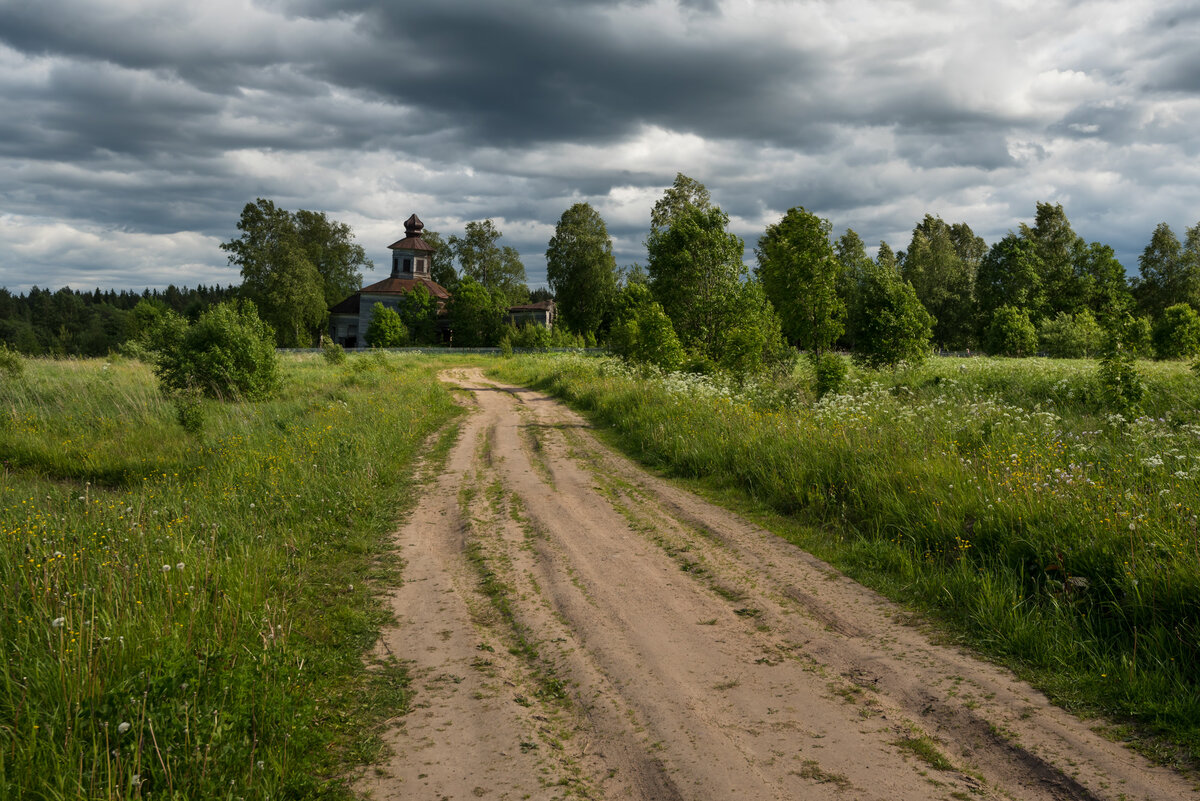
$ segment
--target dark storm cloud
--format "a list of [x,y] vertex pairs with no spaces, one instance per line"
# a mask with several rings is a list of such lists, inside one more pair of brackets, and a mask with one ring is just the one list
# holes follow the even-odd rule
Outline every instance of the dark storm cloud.
[[1200,12],[1189,2],[1122,16],[1110,5],[1101,16],[1086,3],[1047,4],[1020,15],[988,2],[953,12],[920,3],[894,9],[853,3],[741,4],[735,10],[718,2],[473,0],[383,4],[361,0],[217,0],[196,4],[149,0],[0,2],[0,255],[0,284],[24,286],[54,270],[56,241],[76,230],[109,276],[136,250],[138,268],[179,259],[184,243],[212,249],[182,261],[207,265],[209,277],[228,268],[214,244],[230,236],[243,203],[264,195],[287,208],[320,208],[354,222],[372,256],[398,234],[398,222],[415,210],[445,234],[470,219],[502,219],[506,243],[520,248],[536,284],[549,232],[564,208],[588,199],[608,216],[622,264],[640,259],[650,205],[678,170],[705,181],[750,246],[763,226],[788,207],[801,204],[874,241],[905,237],[925,210],[968,223],[991,238],[1031,217],[1036,200],[1066,200],[1068,212],[1126,254],[1140,250],[1158,215],[1200,217],[1197,173],[1186,161],[1197,152]]
[[391,7],[369,11],[358,24],[379,42],[379,51],[346,54],[314,69],[338,85],[371,90],[383,98],[441,112],[460,121],[469,140],[502,145],[556,141],[606,141],[620,138],[642,122],[721,137],[746,133],[750,119],[757,135],[764,126],[791,138],[804,127],[780,102],[782,89],[798,81],[821,81],[823,67],[818,59],[770,44],[751,48],[738,41],[683,40],[623,29],[620,20],[572,5],[539,6],[518,3],[450,2],[428,7],[416,25],[408,14]]

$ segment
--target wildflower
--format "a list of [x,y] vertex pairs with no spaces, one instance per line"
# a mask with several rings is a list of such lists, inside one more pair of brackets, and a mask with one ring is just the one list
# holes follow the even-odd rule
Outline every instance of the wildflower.
[[185,569],[185,563],[181,562],[180,562],[176,564],[176,568],[179,572]]
[[58,617],[51,621],[52,628],[58,628],[62,627],[65,622],[65,617]]
[[171,570],[171,566],[168,564],[164,564],[162,567],[162,572],[165,573],[169,572]]
[[131,723],[124,721],[119,724],[117,728],[118,734],[123,734],[131,729]]

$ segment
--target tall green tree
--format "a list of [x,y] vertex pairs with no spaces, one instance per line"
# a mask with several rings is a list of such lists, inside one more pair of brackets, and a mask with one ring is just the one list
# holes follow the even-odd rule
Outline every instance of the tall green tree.
[[660,232],[669,227],[673,219],[688,208],[697,208],[706,212],[713,207],[708,189],[702,183],[679,172],[672,185],[656,203],[651,212],[651,232]]
[[501,290],[491,290],[469,275],[464,275],[448,305],[448,311],[454,345],[462,347],[480,347],[493,346],[499,343],[508,299]]
[[977,314],[976,324],[981,340],[986,338],[997,311],[1004,306],[1024,311],[1027,317],[1040,320],[1044,317],[1045,299],[1041,262],[1032,243],[1023,237],[1010,231],[1007,235],[993,245],[981,262],[977,277],[975,294]]
[[1077,270],[1085,292],[1085,307],[1075,314],[1090,311],[1094,318],[1112,314],[1122,314],[1132,308],[1134,302],[1123,264],[1118,261],[1112,248],[1097,242],[1093,242],[1076,252]]
[[856,232],[848,228],[835,244],[835,256],[839,265],[837,291],[847,309],[847,324],[840,341],[846,347],[853,349],[855,331],[850,321],[858,301],[857,293],[867,271],[874,264],[866,252],[864,243]]
[[1169,307],[1179,303],[1187,303],[1200,310],[1200,224],[1188,231],[1188,248],[1182,245],[1168,224],[1160,223],[1152,234],[1151,240],[1139,258],[1140,277],[1136,282],[1134,290],[1140,312],[1157,318]]
[[423,284],[417,284],[413,290],[404,295],[399,304],[398,313],[410,335],[412,343],[416,345],[432,345],[441,343],[437,322],[438,307],[436,299]]
[[588,203],[576,203],[562,214],[546,251],[547,277],[556,302],[559,315],[569,329],[580,334],[595,333],[617,289],[617,270],[612,251],[612,243],[603,219]]
[[452,291],[458,282],[458,276],[454,266],[454,251],[448,242],[442,238],[438,232],[425,230],[422,236],[423,240],[433,248],[430,266],[430,279],[445,288]]
[[703,208],[695,205],[686,205],[674,216],[666,228],[653,230],[646,242],[648,254],[647,270],[652,294],[671,320],[678,337],[685,347],[698,351],[715,360],[718,337],[733,295],[737,290],[745,273],[742,257],[744,247],[741,239],[726,230],[728,216],[718,207]]
[[325,213],[300,209],[292,215],[300,247],[321,277],[326,306],[332,306],[343,300],[361,288],[363,280],[362,269],[373,269],[373,262],[367,258],[364,248],[355,242],[352,231],[348,225],[328,218]]
[[902,278],[894,267],[883,264],[870,264],[865,270],[860,280],[857,294],[858,302],[852,311],[851,324],[856,332],[855,348],[852,357],[855,362],[872,368],[895,367],[901,363],[920,364],[929,354],[933,319],[918,298],[911,284]]
[[950,226],[939,217],[925,215],[924,219],[914,228],[910,244],[904,255],[901,273],[903,278],[910,282],[919,299],[935,320],[933,332],[934,341],[946,348],[957,349],[968,347],[974,333],[973,297],[979,262],[984,248],[983,241],[974,235],[964,222]]
[[294,214],[276,206],[272,201],[260,198],[244,207],[237,226],[242,235],[220,245],[232,263],[241,268],[243,295],[254,301],[262,318],[274,328],[279,346],[310,346],[315,335],[323,326],[329,306],[343,299],[361,286],[360,268],[372,266],[361,247],[355,244],[348,226],[328,219],[324,214],[302,210]]
[[447,240],[459,264],[462,278],[469,276],[490,291],[499,291],[511,305],[527,302],[528,294],[525,269],[517,251],[509,246],[499,246],[498,241],[502,235],[490,219],[466,223],[464,236],[451,235]]
[[837,291],[840,266],[830,242],[831,223],[799,207],[794,207],[778,222],[768,226],[756,249],[758,264],[757,272],[767,296],[780,316],[784,336],[817,358],[831,347],[844,330],[846,306]]
[[1030,242],[1040,265],[1041,277],[1045,306],[1033,320],[1036,324],[1042,316],[1052,316],[1060,312],[1074,314],[1089,304],[1089,286],[1078,266],[1085,243],[1072,229],[1061,204],[1039,203],[1036,208],[1035,222],[1032,227],[1022,223],[1020,227],[1021,236]]

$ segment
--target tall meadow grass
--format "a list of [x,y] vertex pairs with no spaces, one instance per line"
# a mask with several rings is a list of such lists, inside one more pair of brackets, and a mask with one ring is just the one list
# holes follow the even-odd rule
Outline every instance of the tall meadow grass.
[[1093,361],[938,359],[919,370],[897,373],[853,373],[845,393],[814,400],[807,375],[740,385],[692,376],[633,371],[613,358],[545,356],[512,358],[500,367],[505,377],[555,392],[615,431],[621,445],[646,462],[770,509],[793,539],[861,579],[948,622],[975,647],[1014,666],[1072,709],[1107,714],[1169,758],[1200,759],[1200,417],[1200,382],[1181,364],[1140,364],[1150,390],[1146,416],[1129,421],[1103,411]]
[[458,413],[426,358],[360,356],[336,367],[312,357],[285,361],[283,394],[275,400],[253,404],[204,402],[199,433],[186,434],[144,364],[126,361],[29,361],[22,377],[0,384],[0,697],[0,797],[32,799],[123,798],[304,798],[345,796],[344,767],[377,754],[371,723],[404,705],[404,670],[394,662],[363,670],[363,656],[385,618],[374,581],[390,570],[380,558],[398,513],[420,490],[412,484],[413,467],[424,443]]

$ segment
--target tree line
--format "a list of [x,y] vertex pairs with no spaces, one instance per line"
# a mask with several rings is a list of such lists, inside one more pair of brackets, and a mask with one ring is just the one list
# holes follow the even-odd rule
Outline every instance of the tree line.
[[54,291],[33,286],[28,293],[15,294],[0,287],[0,342],[12,349],[28,355],[70,355],[101,356],[110,353],[145,329],[148,317],[168,310],[194,321],[208,307],[237,296],[241,290],[235,286],[216,286],[176,287],[173,283],[164,290],[148,289],[141,292],[106,290],[81,291],[64,288]]
[[[823,356],[838,348],[871,367],[916,360],[934,348],[1011,355],[1089,356],[1102,350],[1107,332],[1120,329],[1123,349],[1137,355],[1176,358],[1200,352],[1200,222],[1179,239],[1165,222],[1155,229],[1131,280],[1110,247],[1075,235],[1061,205],[1038,202],[1033,224],[1022,224],[989,247],[967,224],[927,215],[915,225],[906,248],[896,251],[882,241],[873,259],[853,229],[835,238],[829,221],[797,206],[765,229],[755,248],[756,266],[747,270],[743,241],[727,230],[729,221],[702,183],[680,173],[651,210],[644,265],[617,268],[605,222],[589,203],[576,203],[562,213],[546,251],[549,290],[528,291],[523,263],[491,219],[468,222],[462,234],[423,233],[433,250],[430,276],[453,295],[446,311],[458,345],[492,345],[521,336],[503,324],[509,306],[554,297],[562,326],[582,342],[604,342],[628,358],[674,367],[756,372],[787,359],[795,347],[832,371],[838,367]],[[348,226],[311,210],[288,211],[261,197],[245,206],[237,225],[240,235],[220,246],[241,272],[242,286],[117,293],[34,290],[23,296],[0,290],[0,340],[22,353],[103,355],[144,328],[146,319],[169,309],[194,320],[209,306],[234,296],[252,301],[281,346],[311,346],[327,324],[328,309],[363,286],[363,271],[374,267]],[[425,345],[436,309],[428,301],[401,315],[402,333],[389,318],[387,336]]]
[[789,345],[809,353],[820,371],[844,369],[825,357],[832,349],[848,350],[856,361],[875,367],[918,361],[933,349],[1019,356],[1040,352],[1063,357],[1097,355],[1106,347],[1131,355],[1177,358],[1200,353],[1200,222],[1180,240],[1165,222],[1157,227],[1139,261],[1139,275],[1129,280],[1110,246],[1084,240],[1073,231],[1061,204],[1038,203],[1033,225],[1023,224],[990,247],[966,225],[927,215],[915,225],[907,248],[896,252],[884,241],[873,259],[853,229],[835,239],[830,222],[798,206],[767,227],[758,242],[753,273],[743,265],[743,241],[727,231],[728,218],[701,183],[680,173],[651,212],[646,267],[617,271],[602,220],[588,204],[577,204],[562,215],[547,253],[548,277],[564,323],[579,332],[597,331],[619,354],[665,367],[724,368],[743,373],[761,370],[787,356]]

